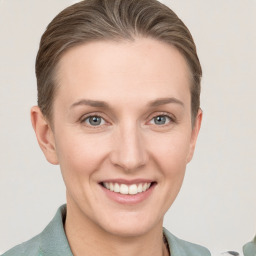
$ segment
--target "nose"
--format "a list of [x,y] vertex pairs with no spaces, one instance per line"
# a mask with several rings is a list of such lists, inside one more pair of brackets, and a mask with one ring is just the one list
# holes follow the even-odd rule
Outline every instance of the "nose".
[[124,128],[120,127],[113,135],[113,146],[110,157],[112,164],[121,168],[124,170],[129,172],[137,170],[146,165],[147,161],[148,161],[148,157],[145,144],[143,140],[142,135],[140,131],[140,128],[135,125],[129,126],[126,125]]

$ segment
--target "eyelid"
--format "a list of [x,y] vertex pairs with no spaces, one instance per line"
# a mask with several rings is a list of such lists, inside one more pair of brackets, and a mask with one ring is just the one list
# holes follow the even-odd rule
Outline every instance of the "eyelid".
[[149,116],[148,118],[150,122],[153,118],[154,118],[158,116],[165,116],[169,118],[171,118],[169,119],[173,122],[176,122],[176,117],[174,115],[167,112],[156,112],[150,115]]
[[161,111],[159,112],[155,112],[149,115],[148,119],[150,119],[150,120],[155,117],[160,116],[167,116],[171,118],[169,119],[175,120],[176,119],[174,115],[168,112]]
[[[82,123],[86,126],[92,128],[98,128],[98,129],[104,126],[112,124],[111,123],[108,119],[103,113],[96,112],[90,112],[92,113],[88,113],[81,116],[81,118],[79,118],[78,122]],[[170,120],[170,122],[168,122],[168,124],[162,125],[161,126],[167,126],[169,123],[174,123],[178,121],[174,115],[167,112],[159,111],[161,112],[155,112],[149,115],[147,119],[148,120],[146,123],[150,122],[152,119],[158,116],[165,116],[169,118]],[[95,126],[89,125],[85,123],[85,120],[90,117],[94,117],[95,116],[102,118],[105,122],[105,124],[97,126]],[[149,124],[152,125],[154,124]],[[158,126],[160,127],[160,125]]]
[[[100,128],[104,126],[109,125],[110,123],[107,119],[102,113],[96,112],[90,112],[92,113],[88,113],[84,115],[83,114],[81,118],[79,118],[79,122],[83,124],[88,127],[96,129],[94,128]],[[86,118],[87,119],[91,117],[98,117],[102,118],[105,122],[105,124],[97,126],[90,125],[85,122]]]

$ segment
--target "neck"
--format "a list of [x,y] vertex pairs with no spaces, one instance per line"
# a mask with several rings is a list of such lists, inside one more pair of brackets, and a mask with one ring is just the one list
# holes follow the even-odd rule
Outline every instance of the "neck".
[[70,245],[71,250],[74,256],[79,256],[83,255],[92,256],[98,255],[105,256],[138,256],[136,255],[145,256],[168,256],[169,254],[165,244],[164,245],[163,239],[162,222],[151,230],[142,235],[125,237],[112,234],[98,227],[93,222],[89,220],[81,213],[74,211],[67,206],[67,213],[65,225],[65,232]]

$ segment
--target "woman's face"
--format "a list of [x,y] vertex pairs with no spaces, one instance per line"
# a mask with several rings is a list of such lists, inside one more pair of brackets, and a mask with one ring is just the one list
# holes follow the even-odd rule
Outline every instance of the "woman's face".
[[139,38],[132,42],[94,42],[75,47],[66,52],[59,63],[57,77],[59,85],[53,107],[53,147],[56,160],[51,162],[60,164],[63,177],[66,185],[68,208],[73,216],[78,216],[96,228],[115,235],[130,236],[142,234],[154,228],[162,226],[163,216],[175,199],[180,189],[184,176],[186,165],[191,159],[201,120],[201,113],[196,117],[194,130],[191,123],[190,74],[185,59],[174,47],[152,39]]

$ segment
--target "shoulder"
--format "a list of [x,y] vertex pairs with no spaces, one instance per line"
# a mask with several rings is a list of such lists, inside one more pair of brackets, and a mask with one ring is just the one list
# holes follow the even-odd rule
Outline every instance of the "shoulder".
[[253,241],[250,242],[243,246],[243,251],[245,256],[256,256],[256,235],[253,240]]
[[4,253],[2,256],[31,256],[40,255],[39,250],[39,235],[38,235],[33,238],[29,240],[28,241],[16,246],[13,248]]
[[66,215],[66,205],[62,205],[58,210],[55,216],[52,220],[42,232],[38,235],[28,241],[21,244],[11,249],[1,256],[41,256],[48,255],[55,256],[59,255],[72,256],[72,255],[65,233],[63,225]]
[[164,234],[168,242],[170,251],[171,251],[173,256],[209,256],[211,255],[210,251],[206,248],[202,246],[192,243],[188,242],[178,238],[172,234],[166,229],[164,227]]

